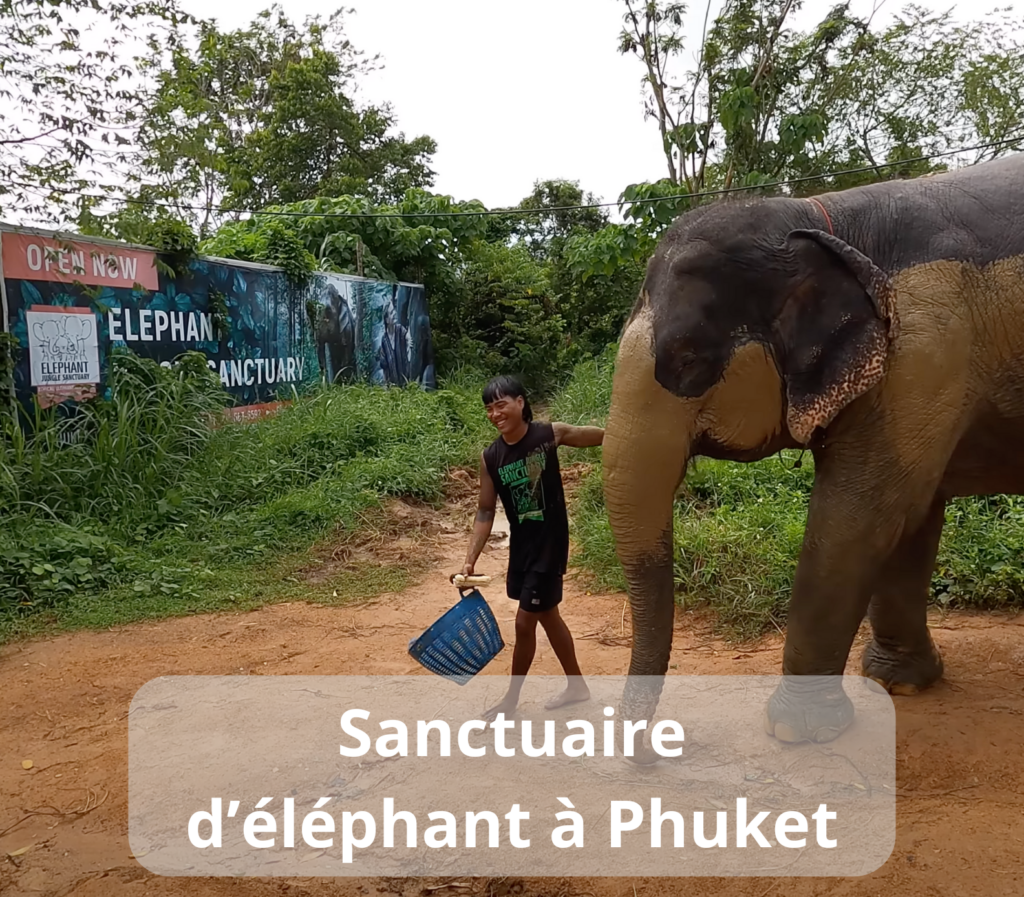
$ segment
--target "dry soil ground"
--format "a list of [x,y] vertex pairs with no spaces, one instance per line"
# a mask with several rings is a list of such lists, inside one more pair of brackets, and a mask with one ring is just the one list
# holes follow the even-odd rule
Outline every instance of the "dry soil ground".
[[[0,891],[5,895],[184,897],[414,895],[545,895],[549,897],[665,897],[676,894],[799,897],[853,895],[987,897],[1024,894],[1024,762],[1024,618],[958,615],[932,619],[935,637],[946,658],[946,679],[926,695],[896,699],[898,726],[897,841],[889,861],[875,873],[859,879],[534,879],[464,880],[444,889],[442,881],[362,879],[229,880],[155,877],[131,857],[127,834],[127,711],[137,688],[160,675],[424,674],[406,654],[407,642],[454,602],[456,595],[446,579],[463,558],[471,515],[463,503],[459,516],[444,518],[406,507],[404,515],[420,534],[405,540],[406,550],[432,551],[431,571],[406,591],[354,606],[328,607],[293,603],[242,614],[216,614],[29,641],[5,647],[0,656]],[[622,594],[591,594],[570,577],[562,610],[576,636],[582,667],[588,673],[623,674],[628,667],[630,631]],[[741,649],[714,639],[700,619],[687,614],[676,622],[674,674],[777,674],[783,644],[778,636]],[[488,594],[509,645],[513,640],[514,605],[501,592],[505,547],[496,539],[477,569],[499,575]],[[557,675],[558,663],[541,635],[535,669]],[[506,650],[485,672],[489,675],[508,675],[512,651]]]

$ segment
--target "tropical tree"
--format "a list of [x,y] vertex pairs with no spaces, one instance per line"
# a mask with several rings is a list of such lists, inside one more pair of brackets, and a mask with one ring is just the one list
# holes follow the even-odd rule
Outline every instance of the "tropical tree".
[[[910,4],[884,30],[873,30],[872,19],[852,16],[847,1],[834,6],[815,27],[803,33],[788,26],[797,5],[793,0],[727,0],[715,21],[706,22],[695,65],[675,80],[669,74],[684,48],[681,4],[659,0],[622,0],[627,10],[619,49],[643,61],[647,115],[657,118],[670,176],[658,186],[664,192],[689,193],[818,176],[838,170],[874,166],[869,179],[919,174],[942,167],[907,160],[1019,136],[1024,128],[1024,50],[1016,22],[1005,16],[959,25],[948,12],[936,13]],[[636,191],[625,200],[644,199],[643,191]]]
[[141,66],[153,88],[136,134],[142,159],[132,179],[152,199],[159,198],[195,224],[204,238],[235,209],[254,209],[328,196],[363,196],[375,202],[396,202],[411,188],[430,186],[435,176],[429,164],[437,144],[425,135],[407,141],[403,133],[394,133],[395,114],[389,105],[361,106],[356,102],[357,78],[375,68],[378,58],[367,59],[344,35],[344,8],[325,19],[315,15],[296,26],[277,5],[261,13],[247,28],[224,32],[212,21],[199,22],[189,40],[169,49],[153,43]]
[[131,128],[145,106],[145,95],[130,57],[148,42],[176,50],[182,26],[190,20],[174,0],[0,0],[0,215],[18,214],[32,221],[49,222],[59,218],[82,194],[97,191],[97,171],[136,163]]
[[657,119],[669,176],[658,181],[628,185],[619,198],[626,223],[574,241],[569,253],[574,273],[583,280],[647,258],[658,236],[680,213],[728,189],[805,194],[944,170],[957,161],[974,162],[1008,152],[1024,140],[1024,51],[1019,24],[1006,15],[961,25],[950,16],[909,5],[884,30],[873,27],[873,16],[859,18],[850,14],[848,1],[835,5],[815,27],[803,32],[790,27],[796,0],[726,0],[716,19],[707,15],[694,66],[678,70],[684,48],[683,5],[667,0],[622,0],[626,11],[618,49],[642,61],[646,116]]

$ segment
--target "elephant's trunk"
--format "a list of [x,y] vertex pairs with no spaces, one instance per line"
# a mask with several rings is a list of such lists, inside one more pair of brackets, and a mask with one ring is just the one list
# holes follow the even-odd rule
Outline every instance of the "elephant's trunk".
[[[621,340],[613,384],[611,407],[604,438],[603,467],[605,500],[619,558],[624,567],[632,610],[633,640],[628,682],[623,696],[621,718],[636,721],[653,719],[671,653],[674,616],[673,531],[673,505],[675,493],[684,475],[695,424],[695,409],[663,388],[655,379],[654,341],[649,311],[645,305],[628,325]],[[637,762],[649,762],[657,758],[648,751],[638,751]]]

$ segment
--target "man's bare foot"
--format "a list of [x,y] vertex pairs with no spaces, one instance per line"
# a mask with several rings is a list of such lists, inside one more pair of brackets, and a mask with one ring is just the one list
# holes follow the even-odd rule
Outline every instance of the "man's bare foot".
[[546,709],[551,710],[572,704],[584,702],[590,699],[591,695],[588,687],[584,681],[580,680],[569,685],[564,692],[549,700],[545,705]]
[[489,722],[494,721],[498,715],[504,713],[506,718],[511,717],[516,712],[518,701],[514,698],[506,696],[503,700],[486,711],[482,716],[483,720]]

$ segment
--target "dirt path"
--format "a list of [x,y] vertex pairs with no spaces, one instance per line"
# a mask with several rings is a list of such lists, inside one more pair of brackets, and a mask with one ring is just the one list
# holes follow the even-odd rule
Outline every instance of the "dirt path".
[[[0,892],[6,895],[219,897],[421,895],[428,881],[366,879],[234,880],[154,877],[130,856],[127,838],[127,709],[138,687],[160,675],[425,674],[406,654],[407,643],[451,604],[456,596],[444,577],[459,567],[467,537],[455,527],[435,537],[436,569],[416,586],[360,606],[337,609],[288,603],[245,614],[203,616],[23,643],[0,650],[0,832]],[[898,894],[902,897],[998,897],[1024,894],[1024,766],[1019,757],[1024,738],[1024,618],[961,616],[934,621],[936,639],[947,661],[947,679],[930,693],[914,698],[898,698],[898,788],[897,844],[887,864],[863,879],[556,879],[473,881],[473,890],[436,890],[439,895],[545,895],[549,897],[667,897],[674,894],[800,897]],[[622,595],[590,595],[570,579],[562,611],[575,634],[585,673],[623,674],[629,662],[629,621]],[[673,674],[775,674],[781,667],[781,638],[738,650],[711,637],[691,615],[677,621]],[[497,540],[477,568],[499,578],[487,592],[508,643],[513,641],[514,604],[503,597],[501,574],[508,554]],[[541,635],[535,669],[557,675],[558,663]],[[512,651],[506,650],[485,673],[508,676]],[[28,810],[40,813],[20,823]]]

